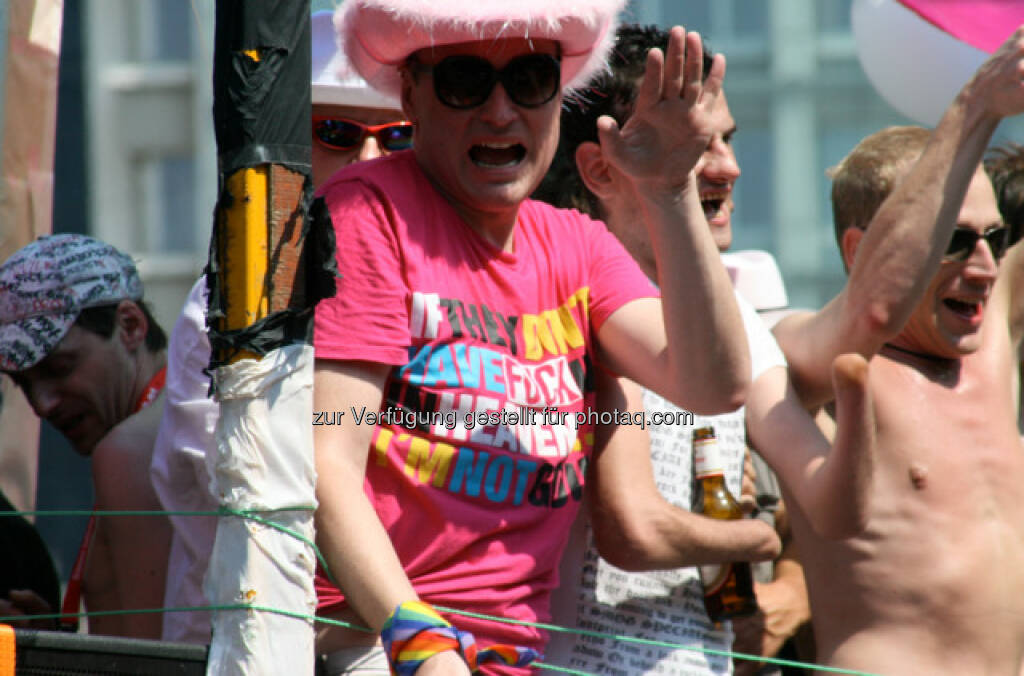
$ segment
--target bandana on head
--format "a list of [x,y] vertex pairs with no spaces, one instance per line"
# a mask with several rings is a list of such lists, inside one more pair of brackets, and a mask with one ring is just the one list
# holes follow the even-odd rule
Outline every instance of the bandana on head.
[[116,303],[122,300],[142,300],[143,287],[134,264],[129,257],[108,244],[87,236],[72,234],[61,234],[40,238],[17,252],[0,267],[0,371],[20,371],[34,366],[58,345],[83,309]]

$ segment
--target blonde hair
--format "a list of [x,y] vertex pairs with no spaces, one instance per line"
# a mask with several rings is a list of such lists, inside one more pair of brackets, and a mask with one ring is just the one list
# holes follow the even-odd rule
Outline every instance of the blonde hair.
[[834,227],[837,244],[841,245],[843,234],[850,227],[866,229],[876,212],[895,187],[921,155],[931,135],[928,129],[915,126],[892,126],[865,137],[837,166],[828,170],[827,174],[832,180],[831,196]]

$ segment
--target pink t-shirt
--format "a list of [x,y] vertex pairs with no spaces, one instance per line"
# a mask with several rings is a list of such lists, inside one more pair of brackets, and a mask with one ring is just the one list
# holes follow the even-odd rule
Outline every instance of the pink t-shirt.
[[[366,489],[419,596],[431,604],[528,621],[547,621],[550,591],[557,583],[557,565],[581,497],[592,440],[592,424],[576,425],[592,402],[592,353],[594,333],[611,313],[630,300],[658,293],[604,225],[580,214],[531,201],[521,204],[512,254],[497,249],[468,227],[425,178],[410,151],[372,162],[353,165],[322,187],[337,234],[337,260],[341,276],[336,296],[317,305],[314,345],[318,359],[365,360],[393,365],[380,411],[341,410],[366,424],[379,414],[367,465]],[[502,642],[541,649],[546,638],[538,629],[454,615],[448,619],[476,636],[480,645]],[[322,609],[342,602],[338,590],[321,577],[317,585]]]

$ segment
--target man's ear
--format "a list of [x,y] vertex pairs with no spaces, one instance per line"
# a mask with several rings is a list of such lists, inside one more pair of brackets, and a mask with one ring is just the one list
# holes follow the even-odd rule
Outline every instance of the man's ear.
[[400,69],[401,84],[400,97],[400,102],[405,119],[416,125],[418,121],[414,106],[412,104],[412,99],[413,75],[407,66]]
[[575,159],[578,170],[585,185],[600,201],[604,201],[617,192],[614,177],[611,173],[609,165],[605,159],[598,143],[586,141],[578,146],[575,153]]
[[841,252],[844,263],[848,271],[852,269],[855,258],[856,252],[865,233],[865,231],[857,227],[848,227],[843,233],[841,239]]
[[116,328],[118,332],[118,337],[131,353],[144,344],[148,328],[148,319],[137,302],[129,300],[122,300],[118,305],[116,315]]

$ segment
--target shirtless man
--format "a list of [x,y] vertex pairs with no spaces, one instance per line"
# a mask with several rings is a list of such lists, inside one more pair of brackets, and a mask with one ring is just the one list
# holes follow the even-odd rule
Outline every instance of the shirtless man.
[[[835,355],[853,350],[872,360],[868,384],[875,404],[877,453],[871,477],[866,529],[856,536],[832,541],[815,536],[808,526],[809,514],[787,499],[810,593],[819,660],[825,664],[883,674],[1018,674],[1024,652],[1024,464],[1011,389],[1017,351],[1024,329],[1024,246],[1010,249],[989,180],[979,166],[985,146],[1001,118],[1024,112],[1024,31],[1022,27],[973,75],[932,132],[911,128],[887,129],[862,141],[834,172],[833,198],[837,238],[850,279],[842,292],[820,311],[786,318],[775,328],[798,391],[807,406],[818,407],[834,398],[828,367]],[[753,392],[747,410],[764,409],[765,403]]]
[[[1016,143],[1010,143],[990,150],[986,157],[985,166],[995,189],[997,201],[1003,219],[1010,228],[1011,245],[1019,241],[1024,233],[1024,146]],[[1024,344],[1019,351],[1020,370],[1015,394],[1017,398],[1018,414],[1018,428],[1024,436],[1024,404],[1021,400],[1020,383],[1024,381]]]
[[[143,287],[131,259],[110,245],[82,235],[62,234],[40,238],[17,252],[0,267],[0,371],[9,375],[25,394],[35,413],[63,434],[77,453],[91,458],[96,510],[157,510],[161,508],[149,479],[149,465],[160,416],[167,338],[142,301]],[[79,586],[88,612],[161,608],[172,528],[165,516],[134,516],[130,517],[93,517],[65,594],[64,613],[78,614]],[[90,617],[89,633],[159,639],[163,615],[155,613]],[[79,572],[79,563],[84,564],[84,578]]]

